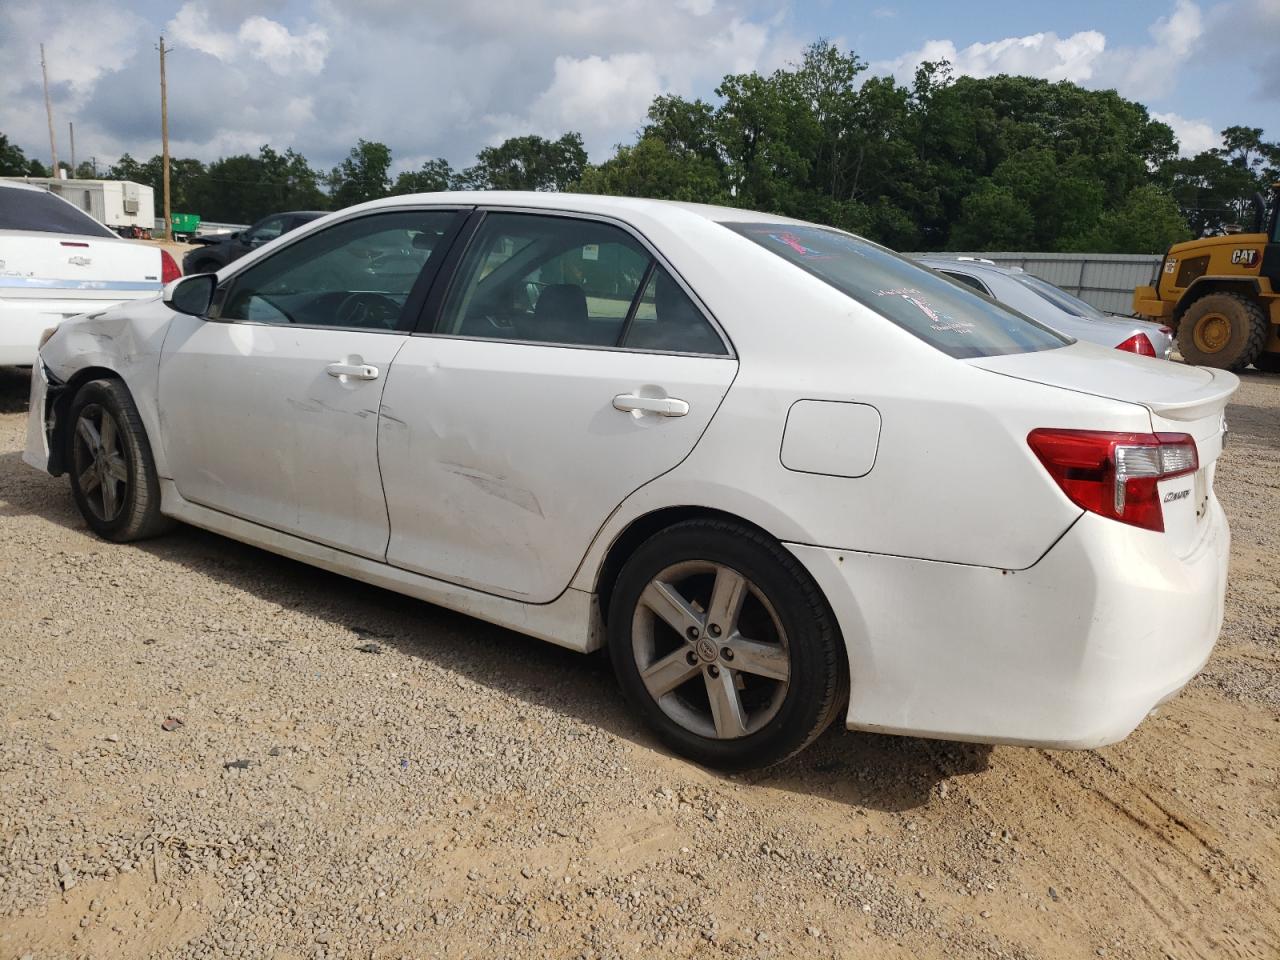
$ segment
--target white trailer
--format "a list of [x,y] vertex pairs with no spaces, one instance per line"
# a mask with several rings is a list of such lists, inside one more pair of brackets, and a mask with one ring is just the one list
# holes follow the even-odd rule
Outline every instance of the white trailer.
[[117,233],[128,236],[149,236],[155,222],[154,192],[152,187],[130,181],[90,179],[68,179],[21,177],[6,177],[5,179],[43,187],[71,203]]

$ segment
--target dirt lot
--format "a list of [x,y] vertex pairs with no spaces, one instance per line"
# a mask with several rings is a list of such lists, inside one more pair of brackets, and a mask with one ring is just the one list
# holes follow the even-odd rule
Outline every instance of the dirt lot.
[[666,755],[623,709],[606,664],[190,529],[138,547],[107,546],[86,533],[63,481],[36,474],[20,462],[26,378],[0,373],[0,957],[595,957],[1278,958],[1280,947],[1280,377],[1249,376],[1230,411],[1231,436],[1218,479],[1235,537],[1225,634],[1204,676],[1122,744],[1089,754],[978,747],[832,731],[799,759],[756,776],[721,777]]

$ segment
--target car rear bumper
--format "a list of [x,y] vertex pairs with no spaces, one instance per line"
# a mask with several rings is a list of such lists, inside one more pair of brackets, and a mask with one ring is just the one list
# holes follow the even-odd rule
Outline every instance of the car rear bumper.
[[1173,696],[1198,673],[1212,650],[1222,623],[1230,536],[1226,518],[1215,497],[1211,497],[1202,536],[1188,557],[1175,557],[1162,536],[1085,513],[1034,567],[1013,571],[874,555],[788,544],[823,588],[842,628],[850,659],[851,695],[846,725],[857,729],[949,739],[1089,749],[1125,738],[1155,706]]

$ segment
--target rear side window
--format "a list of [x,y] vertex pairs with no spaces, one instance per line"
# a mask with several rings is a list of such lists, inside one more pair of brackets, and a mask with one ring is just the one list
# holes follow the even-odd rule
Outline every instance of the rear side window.
[[69,203],[49,192],[33,190],[0,187],[0,229],[36,231],[102,237],[116,236],[101,224]]
[[1101,320],[1109,319],[1104,313],[1091,305],[1056,286],[1032,274],[1015,274],[1015,279],[1068,314],[1086,319]]
[[1067,345],[1073,341],[1030,319],[950,281],[878,245],[835,230],[812,225],[728,222],[723,225],[824,281],[906,331],[951,356],[963,359],[1045,350]]
[[988,296],[991,295],[982,282],[975,278],[965,274],[948,271],[941,271],[946,275],[968,287]]
[[443,311],[438,334],[561,345],[723,355],[727,352],[721,338],[677,283],[636,239],[617,226],[593,220],[520,213],[487,213],[461,263]]

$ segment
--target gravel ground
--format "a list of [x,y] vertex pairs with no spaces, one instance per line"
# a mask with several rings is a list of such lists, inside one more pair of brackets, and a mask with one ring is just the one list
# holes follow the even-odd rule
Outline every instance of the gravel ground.
[[962,745],[831,731],[798,759],[758,775],[722,777],[670,757],[626,714],[602,656],[584,657],[191,529],[140,546],[109,546],[86,533],[64,481],[40,475],[20,463],[27,378],[11,369],[0,373],[0,957],[588,957],[1274,958],[1280,956],[1280,377],[1248,376],[1229,413],[1232,432],[1217,481],[1235,536],[1225,633],[1204,675],[1121,745],[1083,754]]

